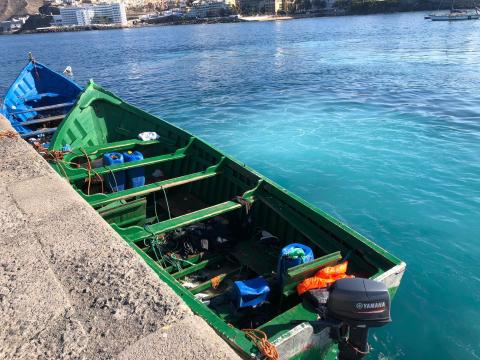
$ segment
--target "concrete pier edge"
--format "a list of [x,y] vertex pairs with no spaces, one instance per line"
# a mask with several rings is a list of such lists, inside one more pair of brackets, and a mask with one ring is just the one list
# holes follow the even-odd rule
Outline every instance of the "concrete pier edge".
[[[0,359],[111,359],[239,359],[237,355],[200,317],[196,316],[170,288],[166,285],[104,220],[49,165],[31,146],[21,139],[1,137],[0,143],[0,276]],[[0,115],[0,130],[13,130],[8,121]]]

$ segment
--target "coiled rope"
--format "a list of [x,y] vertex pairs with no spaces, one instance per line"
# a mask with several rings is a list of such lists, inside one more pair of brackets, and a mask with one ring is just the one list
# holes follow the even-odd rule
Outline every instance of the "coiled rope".
[[279,360],[279,356],[278,352],[276,348],[273,344],[269,342],[267,336],[263,331],[256,329],[242,329],[245,333],[246,337],[250,339],[257,347],[262,355],[269,360]]

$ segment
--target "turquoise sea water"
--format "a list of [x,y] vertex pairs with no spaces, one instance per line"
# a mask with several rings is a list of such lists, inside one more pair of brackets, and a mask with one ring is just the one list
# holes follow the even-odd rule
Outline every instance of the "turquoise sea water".
[[408,267],[393,307],[393,324],[374,331],[371,340],[374,350],[373,359],[480,359],[480,21],[448,23],[425,21],[421,12],[397,15],[310,19],[282,22],[181,26],[97,32],[46,34],[0,37],[0,90],[2,94],[25,62],[27,52],[32,51],[38,60],[60,71],[68,64],[73,67],[77,81],[84,85],[89,77],[132,102],[202,137],[342,220],[408,263]]

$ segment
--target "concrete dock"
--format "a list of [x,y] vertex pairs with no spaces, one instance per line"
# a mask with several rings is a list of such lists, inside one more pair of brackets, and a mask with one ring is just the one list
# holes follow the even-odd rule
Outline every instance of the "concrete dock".
[[[0,137],[0,277],[0,359],[103,359],[107,358],[138,359],[239,359],[236,353],[199,317],[193,314],[183,302],[144,262],[125,242],[49,165],[32,147],[20,138]],[[0,130],[12,130],[7,120],[0,117]]]

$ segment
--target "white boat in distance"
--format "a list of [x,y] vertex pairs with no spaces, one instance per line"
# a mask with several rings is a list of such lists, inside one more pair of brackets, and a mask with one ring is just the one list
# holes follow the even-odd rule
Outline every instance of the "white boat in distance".
[[458,10],[453,10],[452,9],[450,13],[438,14],[430,14],[429,17],[432,21],[447,21],[470,20],[476,20],[480,18],[480,14],[479,14],[477,9],[476,8],[475,12],[470,11]]

